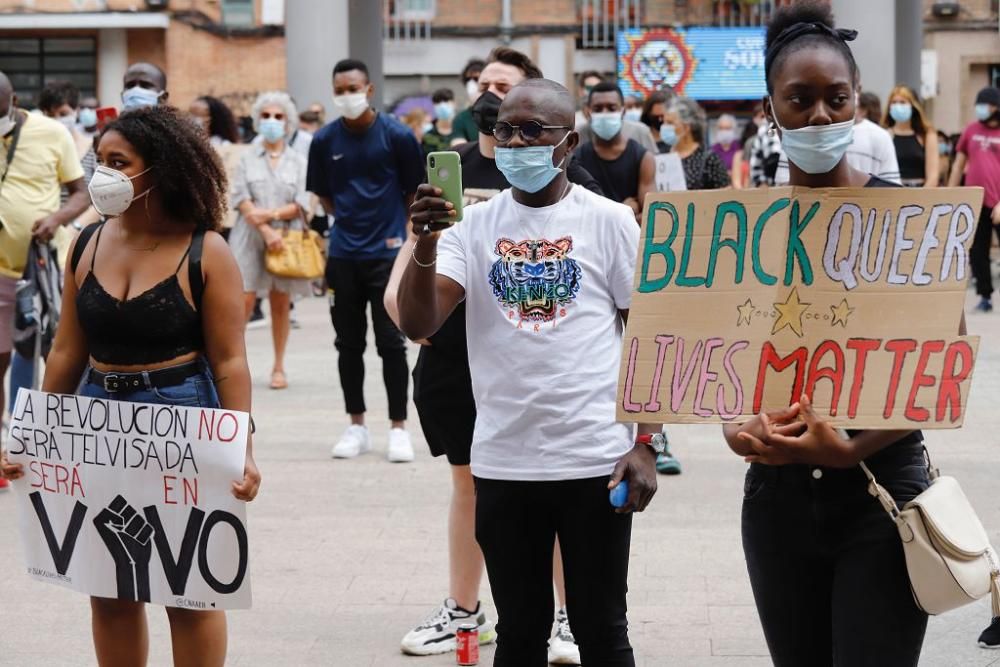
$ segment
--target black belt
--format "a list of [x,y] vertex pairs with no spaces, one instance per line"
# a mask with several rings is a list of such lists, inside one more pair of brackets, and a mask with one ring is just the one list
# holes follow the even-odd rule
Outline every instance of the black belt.
[[202,364],[198,361],[193,361],[176,366],[142,372],[129,373],[119,372],[102,372],[92,368],[87,373],[86,381],[90,384],[99,386],[109,393],[139,391],[147,388],[147,379],[148,375],[148,386],[156,388],[163,388],[177,385],[189,378],[203,373]]

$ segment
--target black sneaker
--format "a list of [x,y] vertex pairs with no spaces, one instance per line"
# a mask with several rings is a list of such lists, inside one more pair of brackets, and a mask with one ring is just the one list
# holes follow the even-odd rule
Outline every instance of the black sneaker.
[[979,647],[989,649],[995,649],[1000,648],[1000,616],[993,618],[990,626],[982,632],[978,640]]

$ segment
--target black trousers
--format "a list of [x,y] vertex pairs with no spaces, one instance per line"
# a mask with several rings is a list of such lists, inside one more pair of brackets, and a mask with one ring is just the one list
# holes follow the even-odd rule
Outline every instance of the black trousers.
[[[900,538],[894,524],[876,499],[867,493],[867,480],[860,468],[836,469],[789,466],[771,467],[755,464],[747,472],[742,517],[743,544],[754,597],[773,662],[778,667],[823,666],[864,667],[908,667],[917,665],[928,617],[916,607],[911,591]],[[890,446],[867,461],[877,479],[902,506],[929,485],[921,444],[899,444]]]
[[976,282],[976,291],[981,297],[989,299],[992,295],[993,289],[990,260],[990,251],[994,232],[1000,240],[1000,227],[993,225],[991,218],[991,208],[983,207],[976,229],[970,252],[970,260],[973,276]]
[[490,584],[499,615],[498,642],[493,667],[544,667],[547,663],[547,645],[554,613],[551,589],[554,541],[558,534],[563,559],[569,620],[584,665],[599,667],[633,667],[635,663],[627,632],[626,605],[627,580],[632,514],[616,514],[608,499],[608,476],[597,478],[560,481],[504,481],[476,478],[476,538],[483,551]]
[[383,297],[394,260],[349,260],[329,258],[326,267],[326,281],[333,292],[330,309],[332,321],[336,336],[335,345],[338,351],[338,366],[347,414],[363,414],[366,410],[363,388],[365,373],[363,356],[367,341],[367,320],[366,305],[370,304],[377,351],[383,362],[382,374],[387,393],[389,418],[396,421],[406,420],[409,378],[404,337],[389,317],[383,305]]

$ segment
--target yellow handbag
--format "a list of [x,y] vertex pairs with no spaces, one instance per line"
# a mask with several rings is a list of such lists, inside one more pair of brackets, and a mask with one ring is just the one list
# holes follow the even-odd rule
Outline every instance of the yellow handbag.
[[282,232],[283,249],[275,252],[267,251],[265,259],[265,268],[271,274],[279,277],[295,279],[314,279],[322,277],[325,271],[325,262],[322,237],[315,231],[311,229],[303,230],[286,230]]

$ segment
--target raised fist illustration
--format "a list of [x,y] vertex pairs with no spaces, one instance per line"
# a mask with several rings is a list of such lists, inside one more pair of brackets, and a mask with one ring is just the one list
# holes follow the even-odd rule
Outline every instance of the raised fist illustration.
[[118,599],[150,602],[149,573],[149,565],[153,543],[151,539],[155,531],[137,511],[119,494],[112,502],[95,517],[94,523],[101,537],[115,562],[118,593]]

